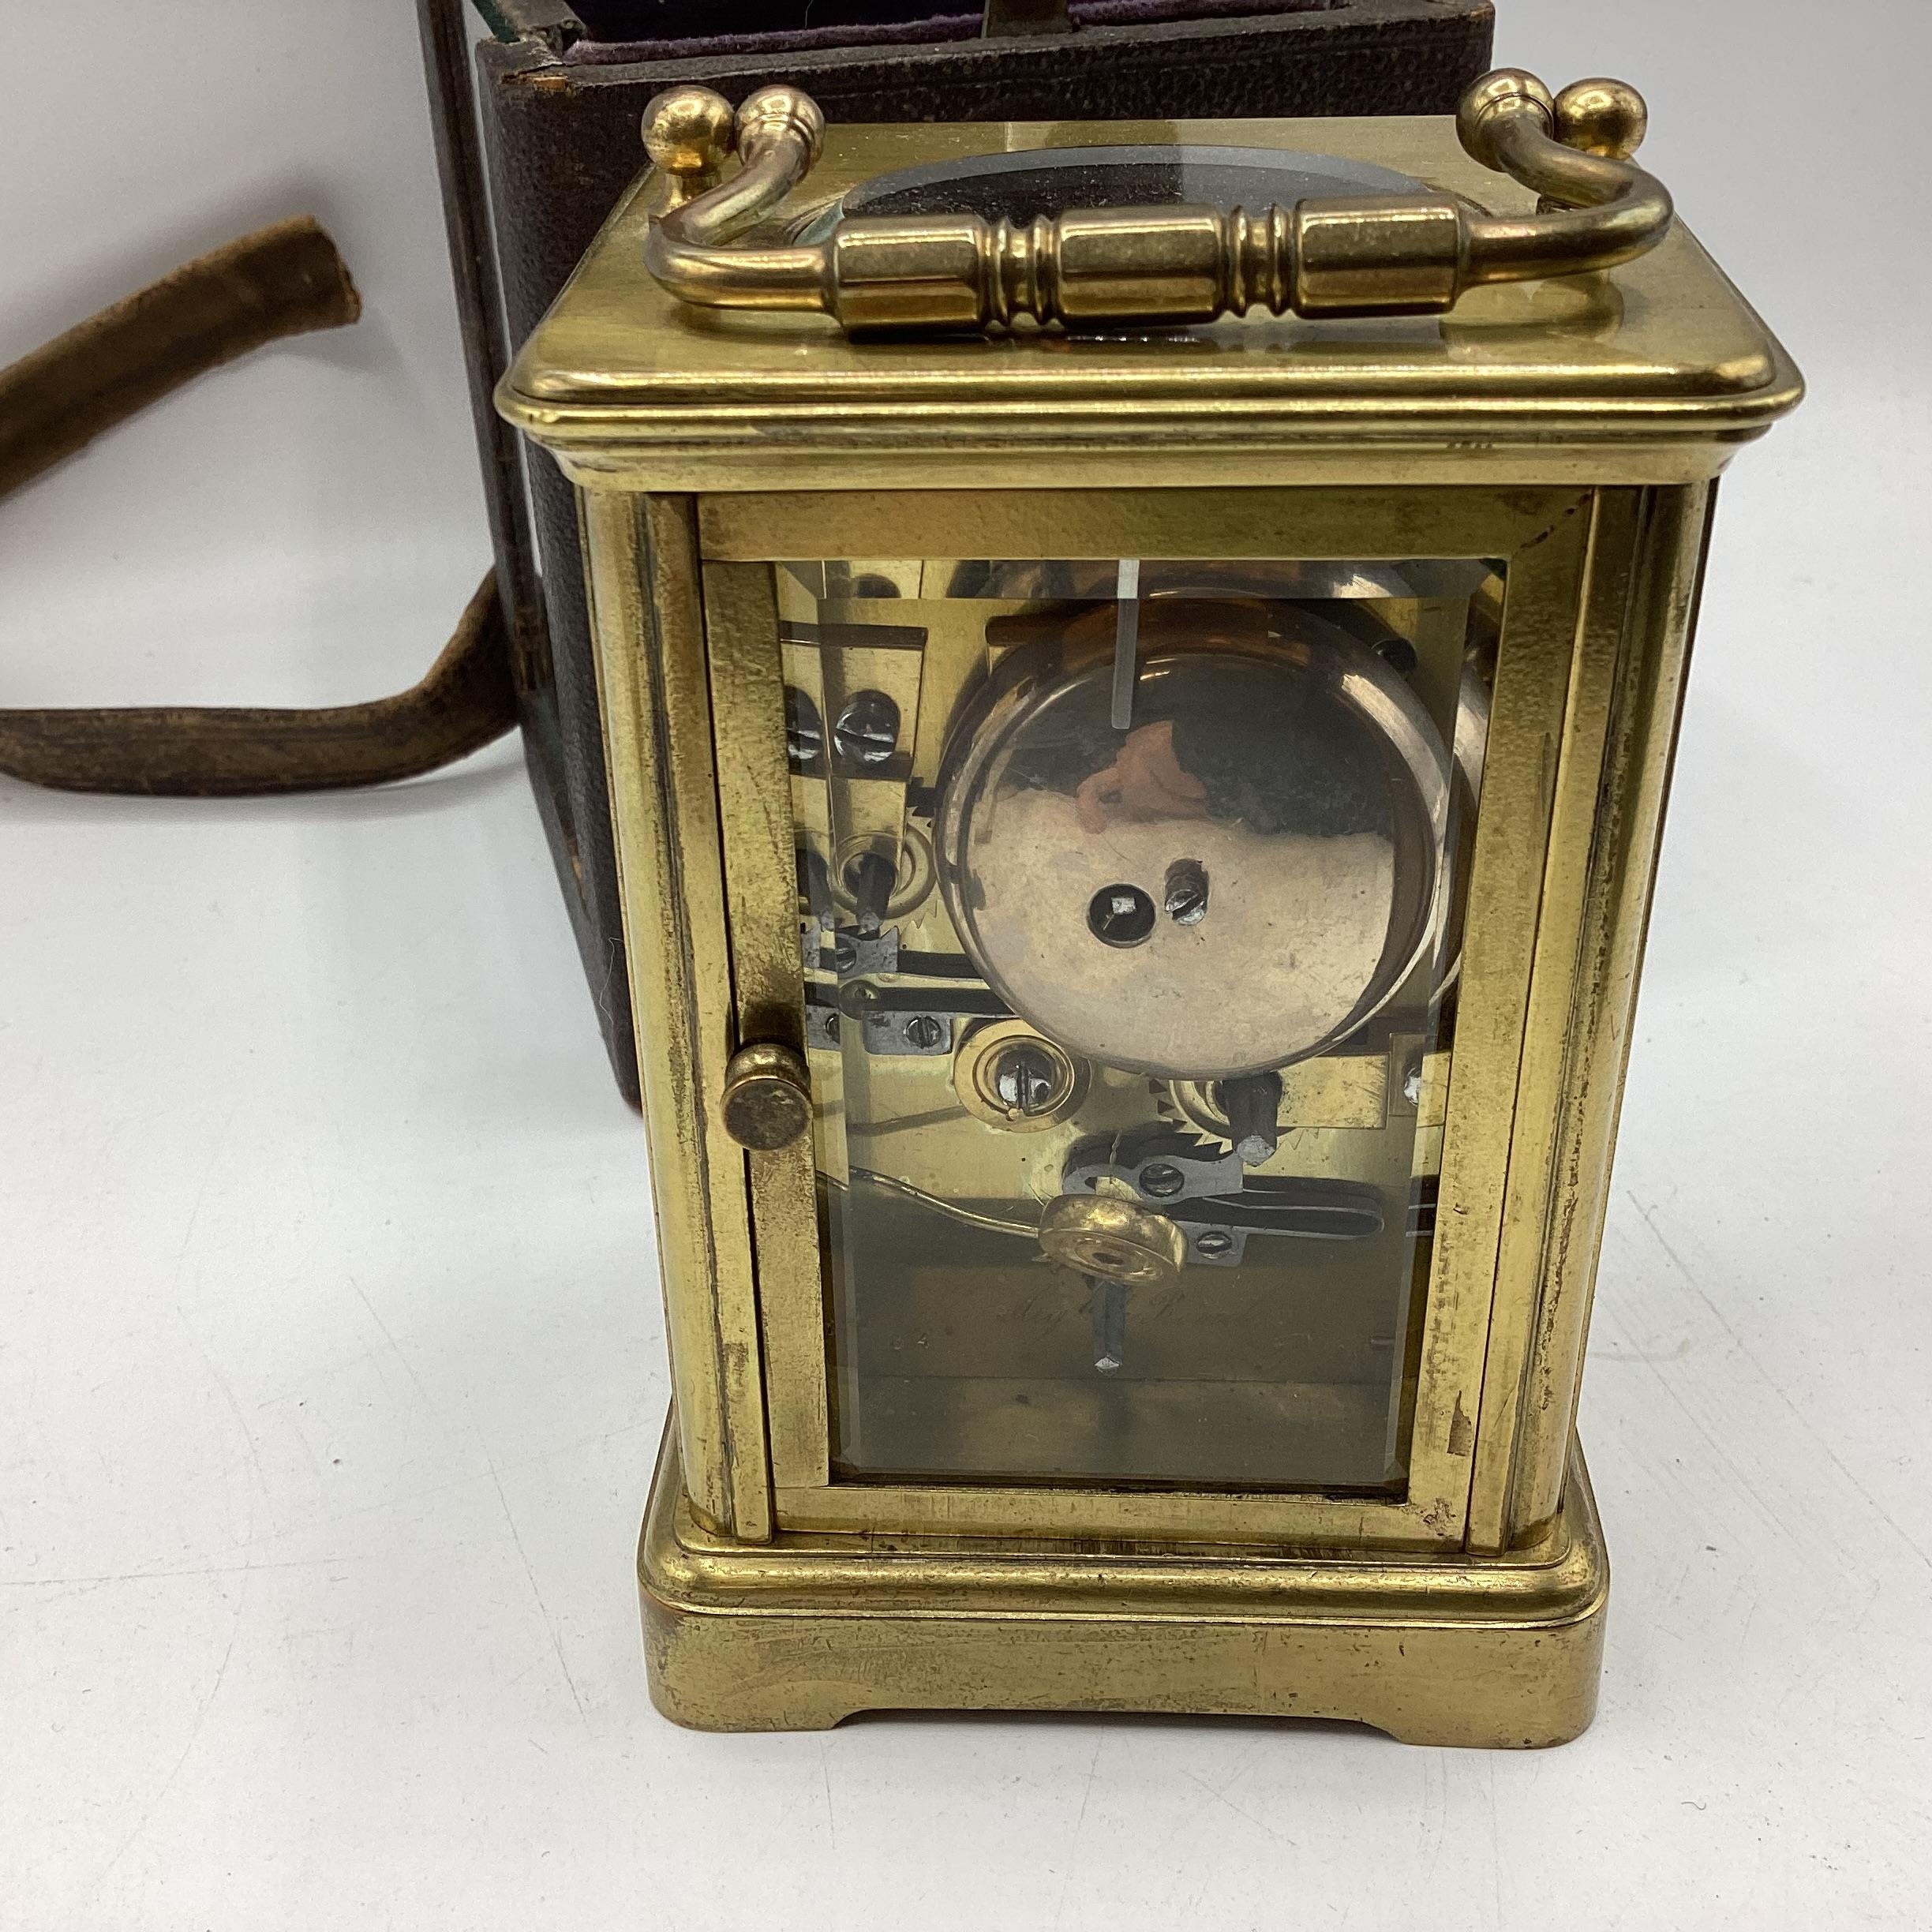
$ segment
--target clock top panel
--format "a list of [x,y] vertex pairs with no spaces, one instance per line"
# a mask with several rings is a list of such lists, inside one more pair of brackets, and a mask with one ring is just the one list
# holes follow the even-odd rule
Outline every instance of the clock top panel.
[[[665,490],[1346,481],[1687,481],[1709,475],[1799,399],[1801,380],[1779,343],[1679,220],[1655,251],[1609,274],[1479,288],[1443,317],[1305,320],[1254,315],[1196,327],[853,342],[828,317],[698,310],[679,305],[647,273],[641,246],[657,193],[647,175],[626,197],[503,383],[499,406],[586,484]],[[818,165],[760,239],[822,234],[844,205],[880,213],[985,200],[989,178],[1020,184],[1065,167],[1074,190],[1110,173],[1091,150],[1110,151],[1117,204],[1223,199],[1245,205],[1393,185],[1383,170],[1503,214],[1532,208],[1529,192],[1466,158],[1448,118],[1425,118],[1253,122],[834,127]],[[867,195],[867,185],[911,171],[897,196]]]

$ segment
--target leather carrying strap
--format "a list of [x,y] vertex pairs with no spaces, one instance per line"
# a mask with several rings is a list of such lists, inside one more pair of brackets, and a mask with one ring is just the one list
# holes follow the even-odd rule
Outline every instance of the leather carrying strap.
[[[185,707],[0,709],[0,773],[66,790],[191,797],[256,796],[371,784],[420,774],[467,754],[512,728],[518,715],[507,634],[493,571],[471,600],[449,642],[422,680],[404,692],[369,703],[323,708]],[[195,377],[272,341],[355,322],[361,301],[333,242],[310,217],[273,225],[210,252],[0,371],[0,497],[21,488],[110,429]]]

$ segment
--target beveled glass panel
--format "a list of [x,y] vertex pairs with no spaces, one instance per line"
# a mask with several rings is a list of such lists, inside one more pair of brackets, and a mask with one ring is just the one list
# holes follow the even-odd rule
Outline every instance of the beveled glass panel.
[[1454,1031],[1462,904],[1481,781],[1502,568],[1488,561],[886,560],[810,560],[777,566],[828,1316],[833,1470],[837,1477],[1402,1492]]

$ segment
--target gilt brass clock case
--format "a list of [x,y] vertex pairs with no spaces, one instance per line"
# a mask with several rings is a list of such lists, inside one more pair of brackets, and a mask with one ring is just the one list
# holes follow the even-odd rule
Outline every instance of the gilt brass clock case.
[[[652,122],[661,163],[614,215],[504,383],[500,403],[579,490],[639,1040],[676,1406],[638,1556],[653,1696],[679,1720],[721,1729],[836,1723],[863,1708],[1230,1711],[1362,1719],[1439,1743],[1544,1743],[1589,1720],[1608,1567],[1572,1425],[1656,851],[1717,475],[1799,398],[1795,370],[1631,159],[1642,115],[1609,84],[1543,91],[1494,77],[1448,120],[826,129],[790,94],[672,101]],[[1281,744],[1241,748],[1247,791],[1223,784],[1211,750],[1271,705],[1372,776],[1354,807],[1387,842],[1301,897],[1312,928],[1337,930],[1335,879],[1367,880],[1371,908],[1324,998],[1239,928],[1229,859],[1174,843],[1208,828],[1254,848],[1284,793]],[[1167,144],[1387,170],[1422,193],[1317,193],[1290,207],[863,212],[862,184],[993,153],[1043,159]],[[1161,954],[1203,964],[1166,1033],[1056,1002],[1155,904]],[[1026,886],[1028,841],[996,829],[1031,793],[1036,857],[1084,863],[1082,785],[1122,841],[1105,868],[1069,871],[1060,939],[1013,952],[993,915]],[[1107,801],[1128,738],[1155,727],[1155,817]],[[1061,707],[1079,717],[1072,766],[1039,760]],[[1208,751],[1163,694],[1226,682],[1199,710]]]

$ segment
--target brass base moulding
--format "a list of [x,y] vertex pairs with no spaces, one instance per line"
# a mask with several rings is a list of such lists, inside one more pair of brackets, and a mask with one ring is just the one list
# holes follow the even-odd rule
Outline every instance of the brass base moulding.
[[1532,1550],[1486,1557],[1172,1548],[1127,1552],[1015,1540],[940,1541],[781,1533],[770,1544],[742,1543],[704,1530],[686,1500],[673,1436],[666,1437],[639,1548],[638,1567],[650,1691],[661,1713],[683,1725],[713,1731],[823,1730],[860,1711],[955,1709],[1095,1711],[1297,1717],[1361,1721],[1407,1743],[1476,1747],[1541,1747],[1577,1737],[1594,1715],[1608,1584],[1608,1561],[1582,1455],[1573,1443],[1565,1500],[1552,1533]]

